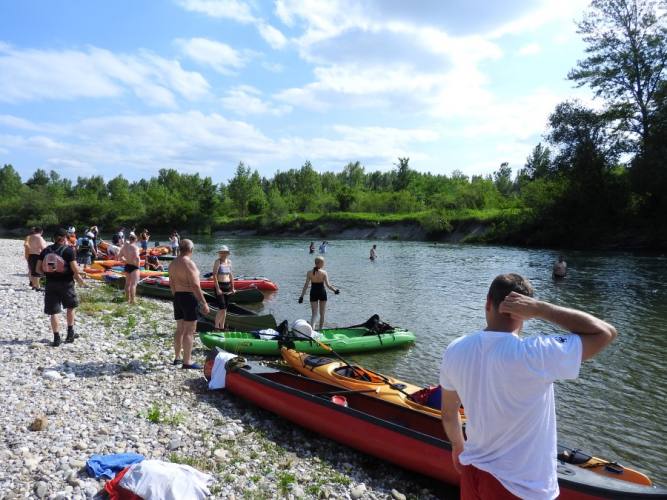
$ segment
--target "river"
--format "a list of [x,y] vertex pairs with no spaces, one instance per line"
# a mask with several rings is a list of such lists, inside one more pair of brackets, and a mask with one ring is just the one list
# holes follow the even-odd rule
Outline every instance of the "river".
[[[329,295],[326,326],[345,326],[362,322],[376,312],[387,323],[404,327],[416,333],[417,343],[411,348],[349,357],[367,367],[419,384],[437,384],[441,352],[456,337],[484,328],[484,303],[489,284],[498,273],[518,272],[532,280],[538,299],[584,310],[605,319],[617,328],[620,336],[615,343],[596,358],[584,364],[578,380],[558,383],[556,389],[559,441],[636,468],[648,474],[658,484],[667,485],[667,444],[663,438],[667,423],[666,359],[667,351],[667,256],[641,256],[625,253],[567,252],[568,278],[556,283],[551,277],[551,266],[559,253],[550,250],[390,241],[378,243],[378,261],[372,262],[368,259],[371,242],[355,240],[332,240],[325,256],[331,283],[342,289],[339,296]],[[211,269],[218,243],[229,245],[236,275],[266,276],[279,284],[280,290],[266,298],[262,309],[272,312],[278,320],[311,319],[307,296],[303,305],[297,303],[307,270],[313,266],[313,256],[308,253],[309,241],[273,238],[226,238],[202,242],[195,247],[195,260],[203,272]],[[525,333],[532,334],[557,332],[557,327],[535,320],[525,323]]]

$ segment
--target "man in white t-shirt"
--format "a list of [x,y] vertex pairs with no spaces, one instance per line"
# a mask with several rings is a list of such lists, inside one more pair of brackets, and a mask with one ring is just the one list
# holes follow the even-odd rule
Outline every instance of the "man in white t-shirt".
[[[487,326],[485,330],[459,338],[450,344],[443,355],[440,380],[443,391],[442,407],[444,428],[451,442],[454,467],[461,473],[461,499],[488,499],[499,500],[519,497],[526,499],[551,500],[559,495],[556,470],[557,440],[553,384],[555,380],[577,378],[582,360],[590,359],[612,342],[618,334],[613,326],[584,312],[557,306],[533,299],[533,289],[529,281],[516,273],[497,276],[490,286],[485,305]],[[543,336],[519,337],[524,321],[532,318],[542,319],[573,333]],[[467,417],[466,436],[464,441],[458,409],[462,403]]]

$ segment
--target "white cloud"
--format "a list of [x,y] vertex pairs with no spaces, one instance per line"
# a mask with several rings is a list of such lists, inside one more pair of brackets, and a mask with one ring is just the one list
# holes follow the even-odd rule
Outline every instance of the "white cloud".
[[267,114],[277,116],[283,115],[291,110],[291,106],[283,105],[276,106],[262,99],[262,93],[254,87],[246,85],[242,85],[229,90],[222,99],[224,107],[239,115],[258,115]]
[[176,39],[175,43],[184,55],[200,64],[210,66],[218,72],[224,74],[233,74],[235,70],[242,68],[246,63],[245,59],[237,50],[226,44],[208,39],[204,38],[193,38],[188,40],[182,39]]
[[526,56],[535,55],[541,52],[541,46],[537,43],[531,43],[519,48],[518,53],[521,56]]
[[[109,177],[130,166],[135,178],[153,173],[160,168],[173,168],[210,175],[219,181],[231,177],[235,165],[242,160],[269,175],[280,161],[285,166],[299,165],[308,159],[317,160],[317,168],[339,168],[349,160],[358,160],[370,167],[388,166],[398,156],[423,157],[416,145],[437,140],[437,134],[427,129],[404,129],[388,127],[353,127],[341,125],[328,128],[324,137],[304,137],[291,135],[272,139],[247,122],[229,119],[216,113],[206,114],[196,111],[184,113],[163,113],[151,115],[123,115],[92,118],[62,125],[51,137],[43,136],[0,135],[0,147],[14,153],[19,150],[28,152],[34,157],[43,157],[46,163],[79,169],[85,165],[93,165]],[[49,124],[32,124],[38,128],[49,128]]]
[[283,72],[285,68],[282,64],[273,62],[265,61],[263,62],[262,63],[262,67],[268,71],[272,72],[273,73],[279,73]]
[[234,20],[243,23],[251,23],[255,22],[255,18],[252,13],[249,5],[242,1],[236,0],[177,0],[177,3],[186,10],[204,14],[211,17],[218,18],[225,18]]
[[276,49],[281,49],[285,47],[288,42],[287,38],[277,28],[265,23],[261,22],[256,25],[262,38],[273,48]]
[[147,51],[141,51],[135,55],[116,54],[104,49],[89,47],[86,51],[76,50],[55,51],[51,50],[17,49],[5,45],[0,47],[0,73],[12,77],[0,79],[0,101],[13,103],[49,99],[106,98],[122,96],[128,89],[149,105],[176,107],[176,93],[187,100],[195,100],[207,95],[209,88],[208,83],[201,74],[184,70],[177,61],[168,60]]
[[496,28],[489,33],[490,38],[498,38],[507,35],[515,35],[523,33],[531,33],[539,30],[548,23],[555,21],[564,21],[572,25],[575,18],[579,17],[590,4],[590,0],[544,0],[533,4],[535,7],[524,14]]

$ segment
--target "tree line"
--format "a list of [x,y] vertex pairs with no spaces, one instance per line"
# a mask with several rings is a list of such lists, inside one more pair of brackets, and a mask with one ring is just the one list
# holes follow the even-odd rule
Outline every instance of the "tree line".
[[664,5],[650,0],[594,0],[577,29],[586,43],[585,56],[567,76],[576,85],[589,87],[598,99],[595,109],[576,101],[561,102],[550,115],[547,132],[517,171],[502,162],[492,175],[466,176],[458,170],[449,175],[426,173],[413,169],[408,158],[401,158],[387,171],[367,171],[359,161],[346,164],[340,172],[318,172],[311,163],[266,177],[241,162],[229,182],[217,184],[209,178],[165,168],[150,179],[131,182],[119,176],[106,182],[101,176],[80,177],[74,182],[38,168],[25,183],[10,164],[0,169],[0,225],[9,227],[97,224],[106,228],[137,225],[165,231],[175,228],[207,233],[230,219],[256,217],[269,227],[290,214],[352,212],[368,214],[425,213],[427,220],[441,221],[434,229],[448,230],[447,219],[463,211],[482,214],[491,210],[500,212],[491,235],[496,241],[555,245],[609,242],[667,246],[667,165],[667,83],[665,79],[667,28]]

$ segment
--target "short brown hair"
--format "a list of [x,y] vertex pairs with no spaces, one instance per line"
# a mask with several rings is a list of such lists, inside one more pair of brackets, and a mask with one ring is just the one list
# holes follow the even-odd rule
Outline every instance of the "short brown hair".
[[533,287],[529,280],[516,273],[510,273],[497,276],[490,285],[488,296],[491,300],[495,309],[498,309],[499,306],[507,296],[512,292],[514,292],[531,297],[533,296]]

